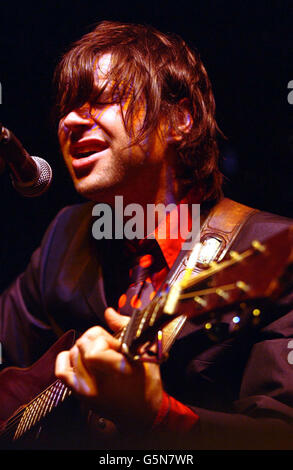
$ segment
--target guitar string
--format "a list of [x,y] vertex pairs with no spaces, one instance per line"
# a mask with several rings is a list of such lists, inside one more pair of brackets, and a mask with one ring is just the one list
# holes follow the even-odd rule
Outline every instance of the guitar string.
[[[45,416],[44,411],[44,403],[46,403],[47,397],[46,395],[43,396],[38,398],[37,402],[40,401],[37,404],[36,410],[34,412],[34,417],[30,424],[29,428],[30,428],[36,424],[36,422],[38,422]],[[49,400],[50,398],[50,394],[46,394],[49,395]],[[54,397],[53,398],[54,400]]]
[[237,288],[241,290],[241,284],[237,283],[242,281],[238,281],[234,283],[233,283],[209,288],[200,290],[201,291],[195,291],[189,292],[185,294],[180,294],[179,299],[182,300],[190,298],[197,296],[215,294],[219,295],[221,298],[221,294],[220,291],[229,291],[237,289]]
[[[47,412],[48,406],[43,410],[41,406],[38,411],[39,403],[43,404],[47,402],[50,407],[50,412],[53,406],[57,406],[60,401],[59,399],[64,388],[65,388],[62,397],[62,402],[66,396],[66,387],[60,381],[56,381],[52,386],[52,390],[47,390],[43,392],[43,396],[39,396],[35,401],[35,403],[32,403],[29,408],[24,411],[26,411],[20,419],[25,418],[21,427],[17,430],[15,434],[15,439],[20,437],[34,426],[36,422],[39,422],[41,418],[45,416]],[[27,416],[31,409],[32,406],[33,408],[30,419],[27,422]],[[5,432],[9,426],[3,431]],[[59,394],[57,393],[59,389]],[[49,395],[51,391],[51,396]]]
[[25,412],[27,407],[32,404],[34,400],[35,400],[44,394],[48,393],[49,391],[49,400],[50,398],[50,392],[55,385],[61,380],[57,379],[56,381],[49,385],[49,386],[30,402],[26,405],[25,404],[25,408],[20,410],[7,421],[7,425],[5,426],[3,430],[0,434],[1,437],[9,432],[15,425],[16,423],[20,421],[23,416]]
[[[42,417],[46,416],[49,412],[50,411],[48,411],[50,407],[52,394],[51,391],[47,392],[44,398],[43,404]],[[56,384],[55,382],[54,386],[54,388]]]
[[51,401],[51,392],[48,392],[44,400],[44,403],[43,416],[45,416],[50,413],[49,412]]
[[[34,412],[35,404],[40,400],[43,395],[44,394],[42,394],[38,396],[29,404],[28,404],[22,417],[20,418],[20,422],[15,434],[15,439],[19,438],[22,435],[31,428],[30,424],[31,420],[30,418],[27,422],[27,416],[30,412],[31,410],[31,419],[32,417]],[[54,384],[52,388],[53,390],[54,388]]]
[[59,402],[59,398],[61,394],[62,388],[62,384],[60,381],[58,385],[55,389],[55,392],[52,397],[52,401],[50,409],[50,413],[54,406],[55,408]]
[[27,407],[26,414],[30,415],[28,420],[26,420],[19,430],[17,429],[15,436],[15,438],[18,438],[32,428],[35,423],[36,418],[38,414],[39,409],[41,409],[41,407],[43,395],[38,397]]
[[23,429],[25,429],[29,415],[29,408],[26,408],[22,418],[20,421],[19,425],[16,430],[15,436],[19,437],[22,433]]
[[41,420],[44,415],[44,409],[46,402],[48,399],[48,392],[45,392],[44,396],[42,397],[41,402],[39,406],[36,415],[35,413],[35,418],[33,422],[33,426],[34,425]]
[[50,413],[53,408],[54,403],[54,399],[56,395],[56,389],[57,391],[60,384],[60,382],[56,384],[52,391],[51,398],[50,397],[50,402],[48,410],[48,413]]
[[31,428],[37,412],[38,411],[38,407],[40,399],[39,398],[30,406],[32,407],[31,411],[31,413],[29,409],[30,414],[29,421],[28,419],[27,425],[25,429],[25,432]]
[[30,430],[30,423],[33,416],[34,411],[36,407],[36,404],[38,400],[35,400],[27,409],[25,415],[25,419],[21,428],[20,431],[21,434],[25,433],[29,428]]
[[237,253],[234,257],[233,254],[233,250],[230,254],[231,258],[220,262],[215,262],[216,264],[212,261],[207,269],[199,273],[194,277],[187,281],[184,285],[185,289],[192,287],[202,281],[222,271],[227,268],[231,267],[239,263],[243,262],[243,260],[255,254],[261,254],[256,248],[250,248],[240,254]]
[[[22,427],[21,431],[18,436],[22,435],[29,430],[36,424],[38,415],[41,415],[37,422],[46,415],[42,406],[47,400],[49,407],[49,412],[51,412],[52,408],[58,405],[59,401],[58,399],[60,395],[60,391],[63,387],[63,385],[60,381],[56,381],[51,389],[48,394],[48,389],[43,396],[39,396],[31,405],[33,408],[31,416],[31,419],[28,420],[25,427]],[[48,405],[45,410],[47,414]],[[30,407],[28,411],[30,411]]]
[[24,433],[31,428],[31,423],[34,417],[34,415],[37,409],[37,405],[39,400],[39,398],[33,402],[30,406],[27,411],[28,418],[27,418],[22,434]]

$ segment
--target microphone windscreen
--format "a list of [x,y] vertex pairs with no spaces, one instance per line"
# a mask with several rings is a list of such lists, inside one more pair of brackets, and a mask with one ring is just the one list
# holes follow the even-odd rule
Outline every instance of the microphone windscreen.
[[52,169],[47,161],[39,157],[31,156],[37,166],[37,175],[34,180],[27,183],[20,182],[12,177],[12,182],[14,187],[22,196],[27,197],[37,197],[41,195],[46,192],[50,185],[52,180]]

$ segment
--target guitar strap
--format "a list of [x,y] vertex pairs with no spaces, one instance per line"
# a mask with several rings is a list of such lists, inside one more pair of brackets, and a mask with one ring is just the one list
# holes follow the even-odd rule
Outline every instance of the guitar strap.
[[[258,212],[258,210],[239,203],[227,198],[223,198],[212,209],[202,225],[200,233],[200,241],[201,245],[195,267],[192,272],[195,276],[202,271],[205,265],[213,261],[220,261],[226,254],[246,222],[254,213]],[[163,355],[167,354],[184,325],[187,318],[187,315],[180,315],[163,328],[162,349]],[[185,271],[188,258],[191,253],[182,250],[179,254],[166,280],[170,286],[181,277]]]

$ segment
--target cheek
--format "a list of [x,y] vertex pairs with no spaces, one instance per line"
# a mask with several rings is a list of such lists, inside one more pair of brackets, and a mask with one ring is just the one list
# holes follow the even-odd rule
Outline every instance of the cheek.
[[69,142],[68,135],[69,132],[66,126],[61,122],[60,123],[58,129],[58,138],[61,150],[63,154],[69,146]]
[[126,129],[124,123],[123,118],[121,114],[120,107],[119,105],[115,105],[108,110],[103,116],[103,121],[100,122],[108,132],[112,141],[118,141],[120,145],[124,146],[125,144],[129,145],[129,137]]

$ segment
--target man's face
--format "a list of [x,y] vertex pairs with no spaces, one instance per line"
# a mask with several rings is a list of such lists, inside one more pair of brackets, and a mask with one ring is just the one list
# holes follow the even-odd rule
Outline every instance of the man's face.
[[[129,147],[131,140],[125,128],[121,111],[121,103],[104,104],[111,100],[111,90],[108,84],[94,107],[86,103],[80,108],[73,110],[60,120],[58,133],[61,149],[67,166],[77,191],[82,195],[93,200],[109,200],[116,194],[126,195],[130,188],[147,191],[147,186],[153,184],[164,161],[168,145],[159,136],[157,132],[152,135],[142,144]],[[110,66],[111,54],[105,54],[99,60],[97,70],[99,85],[105,84],[105,74]],[[134,131],[140,127],[145,111],[144,107],[135,114]],[[127,96],[122,106],[123,112],[125,112],[129,103]],[[150,178],[151,174],[156,175]]]

